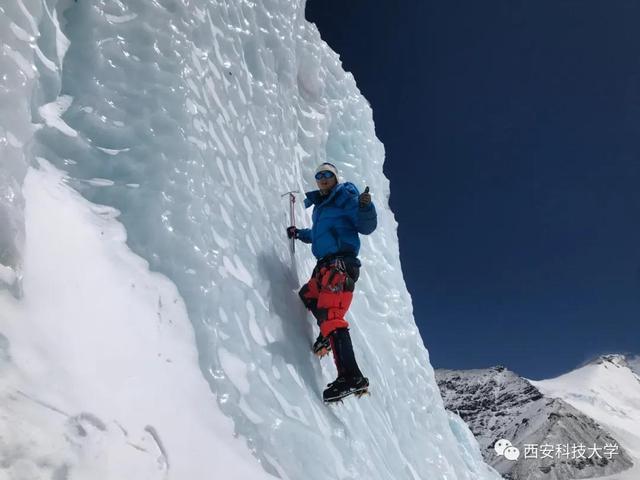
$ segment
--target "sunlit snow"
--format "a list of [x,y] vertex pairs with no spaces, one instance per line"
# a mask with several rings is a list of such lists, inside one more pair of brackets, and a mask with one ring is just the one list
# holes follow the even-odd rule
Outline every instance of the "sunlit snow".
[[640,478],[640,378],[637,367],[640,362],[640,357],[625,357],[621,355],[605,355],[592,362],[568,373],[552,379],[530,382],[547,396],[560,398],[594,419],[615,437],[634,460],[634,466],[626,471],[596,479],[598,480],[635,480]]

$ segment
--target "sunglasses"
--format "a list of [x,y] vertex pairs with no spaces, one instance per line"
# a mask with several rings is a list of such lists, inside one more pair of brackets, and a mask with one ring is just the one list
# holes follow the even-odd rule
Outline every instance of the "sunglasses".
[[332,172],[328,171],[322,171],[315,174],[315,178],[316,180],[327,179],[334,177],[334,175]]

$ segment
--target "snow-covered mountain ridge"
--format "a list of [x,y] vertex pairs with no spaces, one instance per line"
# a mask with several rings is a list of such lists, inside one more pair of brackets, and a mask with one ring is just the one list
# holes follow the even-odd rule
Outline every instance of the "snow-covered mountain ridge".
[[638,367],[640,359],[638,355],[611,354],[600,356],[584,365],[568,373],[552,379],[530,382],[545,395],[561,399],[592,418],[612,435],[634,460],[634,466],[624,472],[601,478],[609,480],[636,480],[640,478],[640,376]]
[[[447,408],[458,412],[468,424],[479,442],[486,460],[509,479],[549,479],[592,478],[609,475],[605,478],[634,479],[639,461],[636,445],[627,432],[616,427],[616,417],[624,416],[626,428],[634,428],[640,389],[640,380],[633,370],[637,358],[620,355],[604,355],[573,371],[556,379],[541,381],[527,380],[502,367],[471,370],[436,370],[436,377]],[[496,454],[493,448],[495,441],[506,438],[521,451],[520,458],[514,462]],[[585,455],[576,455],[573,446],[584,445]],[[608,394],[612,389],[621,394],[614,403]],[[542,445],[557,451],[542,455]],[[558,448],[566,444],[567,456]]]

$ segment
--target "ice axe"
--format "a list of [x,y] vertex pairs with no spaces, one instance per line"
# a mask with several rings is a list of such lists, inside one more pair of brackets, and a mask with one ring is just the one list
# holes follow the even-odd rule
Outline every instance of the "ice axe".
[[[285,193],[280,196],[283,197],[287,195],[289,196],[290,214],[290,226],[295,226],[295,212],[294,208],[296,199],[294,194],[300,192],[296,190],[297,191],[290,191]],[[291,249],[291,253],[295,255],[295,238],[291,238],[291,244],[290,242]]]

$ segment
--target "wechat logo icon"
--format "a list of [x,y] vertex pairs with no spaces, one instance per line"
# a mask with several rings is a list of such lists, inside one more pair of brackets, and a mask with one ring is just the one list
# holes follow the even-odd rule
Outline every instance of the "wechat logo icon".
[[499,456],[504,456],[508,460],[514,461],[518,459],[520,455],[520,452],[518,448],[514,447],[510,441],[506,439],[499,439],[494,445],[494,449]]

